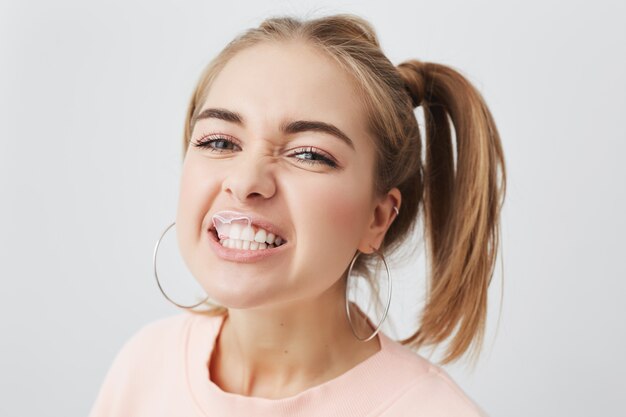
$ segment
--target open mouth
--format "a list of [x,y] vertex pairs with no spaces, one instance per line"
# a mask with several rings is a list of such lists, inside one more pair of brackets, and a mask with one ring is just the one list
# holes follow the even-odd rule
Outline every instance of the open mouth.
[[229,236],[218,236],[217,229],[213,225],[209,230],[209,232],[213,238],[223,246],[227,248],[246,250],[263,250],[275,248],[282,246],[288,242],[281,237],[268,232],[262,229],[257,229],[254,234],[249,234],[246,236],[239,236],[239,238],[232,238]]

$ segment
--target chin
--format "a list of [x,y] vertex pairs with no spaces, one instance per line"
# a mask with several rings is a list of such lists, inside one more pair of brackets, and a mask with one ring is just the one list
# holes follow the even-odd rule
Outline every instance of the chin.
[[207,293],[210,297],[210,299],[219,304],[230,309],[250,309],[260,307],[272,302],[266,291],[256,291],[249,288],[244,288],[240,291],[231,285],[227,288],[224,288],[219,285],[216,287],[209,286]]

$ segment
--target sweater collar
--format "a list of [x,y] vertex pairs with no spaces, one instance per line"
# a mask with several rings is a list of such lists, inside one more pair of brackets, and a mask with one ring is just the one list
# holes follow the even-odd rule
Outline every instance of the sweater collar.
[[381,349],[339,376],[289,397],[278,399],[245,396],[224,391],[209,378],[209,361],[218,335],[224,322],[224,315],[214,316],[193,313],[186,330],[185,357],[185,368],[187,382],[195,403],[206,416],[223,415],[233,416],[246,415],[280,417],[284,416],[305,417],[325,415],[344,416],[363,416],[374,410],[391,397],[398,388],[395,384],[385,383],[381,380],[388,374],[394,351],[399,347],[380,330],[377,334]]

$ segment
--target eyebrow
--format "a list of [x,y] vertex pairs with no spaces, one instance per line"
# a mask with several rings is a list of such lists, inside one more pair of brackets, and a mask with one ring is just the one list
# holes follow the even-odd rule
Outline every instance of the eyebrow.
[[[347,135],[334,125],[322,121],[302,120],[297,120],[281,124],[280,131],[286,134],[291,134],[308,131],[315,131],[329,134],[341,140],[354,150],[355,148],[353,141]],[[237,124],[241,126],[244,124],[244,119],[239,113],[221,108],[207,108],[200,113],[193,119],[192,126],[199,120],[213,118],[218,119]]]

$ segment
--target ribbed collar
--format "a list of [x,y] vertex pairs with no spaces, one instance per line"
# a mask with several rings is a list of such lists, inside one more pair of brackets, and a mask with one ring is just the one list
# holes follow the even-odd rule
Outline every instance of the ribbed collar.
[[402,366],[409,363],[415,364],[416,355],[407,348],[390,339],[380,330],[377,335],[382,349],[339,376],[287,398],[273,399],[246,396],[224,391],[209,378],[209,361],[218,335],[224,322],[224,316],[209,316],[198,314],[192,314],[185,327],[185,367],[187,382],[194,400],[205,416],[250,416],[252,411],[258,417],[280,417],[284,416],[299,417],[327,416],[331,415],[341,417],[364,416],[382,406],[397,395],[399,389],[408,385],[416,375],[414,366]]

